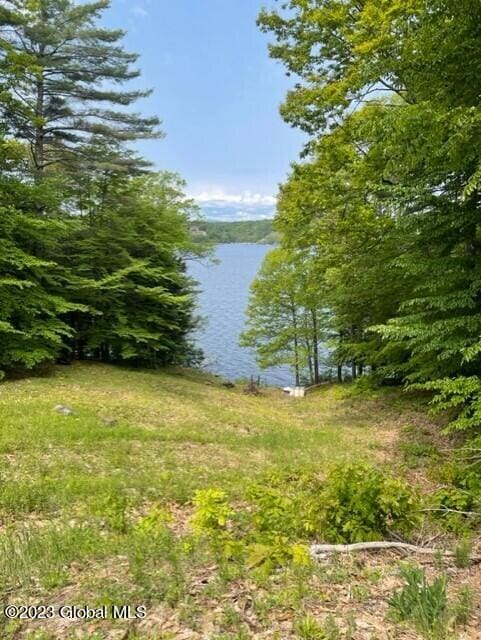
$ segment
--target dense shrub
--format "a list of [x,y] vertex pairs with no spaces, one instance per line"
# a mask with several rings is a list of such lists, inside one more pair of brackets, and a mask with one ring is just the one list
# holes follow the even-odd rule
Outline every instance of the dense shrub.
[[329,475],[325,483],[320,497],[322,504],[320,531],[326,541],[349,543],[371,540],[378,540],[391,536],[393,531],[404,534],[412,530],[418,520],[417,512],[419,507],[418,498],[415,492],[403,481],[386,475],[379,470],[366,464],[339,465]]
[[219,489],[198,490],[193,500],[195,509],[191,524],[196,535],[204,536],[217,549],[221,548],[224,554],[241,556],[250,567],[262,565],[273,567],[290,562],[301,565],[309,562],[307,545],[310,541],[351,542],[389,538],[394,531],[402,534],[409,532],[418,520],[419,505],[416,493],[400,480],[385,476],[381,471],[366,464],[357,464],[336,466],[323,482],[315,474],[269,474],[262,482],[250,486],[245,493],[245,503],[235,508],[229,501],[227,493]]

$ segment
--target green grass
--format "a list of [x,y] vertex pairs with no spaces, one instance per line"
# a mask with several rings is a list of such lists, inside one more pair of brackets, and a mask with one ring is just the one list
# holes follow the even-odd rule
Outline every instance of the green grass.
[[[58,620],[33,623],[0,620],[0,638],[18,639],[37,633],[39,638],[109,638],[120,629],[126,632],[118,637],[142,640],[184,637],[201,638],[253,638],[252,615],[261,631],[277,630],[279,638],[317,637],[326,626],[313,620],[320,594],[334,602],[341,583],[349,580],[351,569],[334,559],[327,567],[290,568],[270,576],[249,574],[246,568],[216,555],[209,546],[192,538],[189,525],[195,490],[222,486],[234,500],[241,500],[247,484],[262,478],[268,470],[307,471],[324,475],[332,464],[362,459],[381,462],[391,459],[399,430],[422,412],[416,404],[395,390],[373,392],[366,401],[343,388],[328,386],[302,400],[291,399],[274,389],[265,389],[260,397],[244,395],[243,388],[225,389],[217,379],[191,371],[143,372],[91,364],[77,364],[70,367],[57,367],[51,376],[7,382],[0,386],[0,582],[3,602],[38,604],[146,604],[150,616],[144,621],[103,621],[84,627],[80,622],[61,625]],[[355,588],[352,599],[356,606],[369,598],[370,582]],[[63,416],[53,410],[59,404],[71,406],[75,415]],[[105,426],[103,418],[116,417],[116,426]],[[340,628],[352,627],[352,621],[343,622],[341,610]]]
[[[130,371],[95,365],[78,365],[59,369],[53,377],[32,379],[3,384],[0,393],[0,451],[5,461],[0,499],[0,508],[15,518],[19,513],[69,511],[92,496],[128,489],[134,501],[155,498],[182,500],[190,497],[193,489],[217,482],[229,487],[241,486],[244,478],[258,475],[271,466],[320,467],[334,459],[351,459],[367,454],[366,448],[377,443],[377,427],[366,414],[346,416],[346,408],[328,391],[299,403],[284,397],[277,390],[268,390],[263,397],[248,397],[240,390],[227,390],[202,376]],[[67,405],[75,410],[74,416],[58,415],[53,409],[58,404]],[[115,427],[105,427],[101,418],[113,415],[119,421]]]

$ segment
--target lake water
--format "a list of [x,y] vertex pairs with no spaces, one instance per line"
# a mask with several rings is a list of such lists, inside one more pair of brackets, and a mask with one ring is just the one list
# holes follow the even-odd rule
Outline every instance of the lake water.
[[199,282],[198,313],[206,319],[206,325],[196,333],[197,344],[203,349],[205,357],[204,368],[209,371],[220,375],[228,381],[260,375],[263,382],[275,386],[284,386],[293,383],[293,376],[289,368],[279,367],[261,371],[256,362],[253,351],[239,346],[239,337],[245,325],[245,314],[249,297],[249,288],[257,273],[266,254],[273,247],[264,245],[250,244],[226,244],[217,246],[215,256],[219,263],[215,264],[207,260],[189,262],[189,274]]

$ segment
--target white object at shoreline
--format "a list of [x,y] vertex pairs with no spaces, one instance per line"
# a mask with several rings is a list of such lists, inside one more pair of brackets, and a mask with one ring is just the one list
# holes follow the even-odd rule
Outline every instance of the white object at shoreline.
[[297,386],[293,388],[291,387],[284,387],[283,391],[288,394],[292,397],[305,397],[306,393],[306,388],[301,386]]

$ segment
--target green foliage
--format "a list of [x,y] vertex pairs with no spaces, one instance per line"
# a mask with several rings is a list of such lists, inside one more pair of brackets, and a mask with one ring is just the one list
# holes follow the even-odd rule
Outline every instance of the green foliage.
[[194,498],[195,511],[192,520],[193,529],[199,535],[205,536],[226,555],[240,557],[251,569],[259,568],[268,573],[277,567],[289,564],[300,567],[309,565],[308,540],[324,540],[328,542],[353,542],[385,538],[395,532],[402,534],[411,531],[418,521],[418,503],[416,494],[406,484],[364,464],[336,466],[323,482],[311,474],[273,474],[266,476],[263,482],[250,486],[245,493],[246,504],[241,508],[232,506],[226,493],[218,488],[198,491]]
[[454,532],[462,534],[472,528],[476,528],[481,521],[481,493],[478,488],[463,482],[463,487],[452,485],[435,491],[431,498],[430,503],[435,510],[432,514],[442,521],[445,528]]
[[467,586],[460,588],[457,600],[453,606],[453,616],[457,624],[464,627],[469,621],[473,612],[475,594],[471,588]]
[[241,345],[255,348],[259,366],[264,367],[287,364],[294,370],[297,385],[304,379],[316,384],[320,379],[320,358],[323,336],[322,330],[324,313],[322,306],[322,288],[318,286],[310,255],[297,255],[284,248],[277,248],[268,253],[257,277],[251,287],[251,296],[247,312],[247,326],[241,337]]
[[295,625],[295,631],[299,640],[327,640],[327,637],[321,625],[312,616],[308,615],[298,621]]
[[102,497],[93,504],[93,513],[100,517],[108,528],[118,533],[125,533],[128,528],[127,510],[128,506],[128,501],[125,495],[120,493],[106,495]]
[[281,233],[281,243],[294,252],[315,254],[318,281],[323,285],[333,352],[338,363],[350,363],[354,377],[368,367],[379,378],[402,379],[434,394],[433,407],[449,411],[453,419],[449,429],[479,431],[481,422],[480,399],[481,264],[480,199],[479,195],[481,126],[479,52],[473,55],[479,37],[480,7],[467,0],[435,0],[428,4],[419,0],[407,2],[292,0],[260,13],[259,26],[274,37],[269,50],[297,80],[280,111],[287,122],[305,131],[309,137],[301,162],[295,164],[287,182],[281,188],[276,225]]
[[444,485],[430,496],[430,507],[434,509],[433,515],[443,521],[443,525],[448,529],[465,535],[469,530],[477,527],[481,521],[481,479],[479,471],[481,466],[481,462],[477,458],[476,452],[479,445],[479,439],[468,441],[465,446],[458,451],[456,456],[450,461],[433,469],[434,480]]
[[230,519],[235,514],[228,502],[228,495],[223,489],[209,488],[211,489],[198,490],[194,496],[193,501],[195,508],[195,512],[192,521],[193,528],[196,533],[212,536],[221,532],[225,532]]
[[447,593],[447,580],[446,576],[437,577],[430,585],[423,569],[406,565],[401,568],[401,575],[405,583],[403,588],[391,596],[389,602],[391,614],[397,622],[412,622],[415,627],[426,639],[439,639],[447,637],[448,631],[449,613]]
[[172,173],[148,174],[148,165],[125,145],[132,140],[157,136],[158,118],[145,118],[126,109],[149,92],[113,88],[140,75],[132,66],[138,56],[124,51],[121,31],[105,29],[100,20],[109,3],[105,0],[79,4],[69,0],[45,0],[25,3],[3,2],[1,20],[16,27],[3,29],[0,44],[2,130],[0,144],[0,375],[23,372],[60,360],[66,363],[77,357],[154,366],[198,361],[199,357],[187,336],[195,324],[193,317],[193,286],[186,274],[185,255],[203,251],[190,242],[188,223],[194,204],[183,195],[184,183]]
[[254,485],[248,489],[247,494],[248,500],[256,506],[252,514],[252,520],[257,530],[286,536],[292,539],[301,539],[311,535],[318,529],[319,511],[319,493],[322,489],[322,485],[315,477],[293,474],[285,476],[272,476],[266,479],[266,483]]
[[456,546],[454,550],[455,559],[455,563],[458,568],[464,569],[469,567],[471,563],[472,545],[472,541],[468,538],[463,538]]
[[401,447],[405,461],[409,467],[416,468],[425,465],[427,461],[439,459],[440,455],[436,446],[432,443],[414,442],[403,442]]
[[459,377],[433,380],[422,384],[412,385],[413,388],[420,388],[432,391],[436,394],[432,401],[433,410],[437,413],[444,411],[454,412],[455,416],[446,429],[447,433],[458,431],[478,432],[481,424],[481,379],[476,376],[457,376]]
[[53,361],[64,343],[72,332],[66,321],[66,314],[82,307],[68,301],[60,290],[62,271],[56,260],[51,257],[51,249],[66,238],[66,223],[54,212],[43,220],[33,213],[35,203],[41,195],[42,202],[49,202],[53,185],[47,184],[40,195],[35,187],[19,182],[16,174],[24,168],[25,152],[19,145],[0,138],[0,370],[19,372],[32,369],[40,364]]
[[69,262],[73,277],[69,290],[71,297],[88,306],[89,313],[70,314],[70,321],[75,329],[75,335],[70,344],[71,351],[80,358],[92,357],[108,361],[127,361],[133,365],[156,366],[181,361],[191,353],[188,334],[195,324],[192,317],[193,297],[192,285],[185,273],[185,266],[180,256],[191,248],[186,221],[192,210],[192,204],[182,193],[183,182],[175,175],[165,173],[130,179],[121,176],[102,182],[103,202],[101,206],[96,206],[83,218],[83,222],[63,246],[63,259]]
[[429,464],[438,462],[442,457],[438,447],[433,441],[433,435],[429,429],[425,429],[409,425],[404,428],[400,446],[403,455],[404,461],[409,467],[413,468],[424,467]]
[[424,569],[407,565],[401,567],[401,575],[405,583],[402,589],[392,595],[389,601],[391,617],[398,622],[410,622],[422,636],[429,640],[442,640],[450,638],[454,626],[466,624],[472,612],[472,594],[469,589],[463,589],[454,603],[449,603],[447,591],[448,580],[446,575],[441,575],[429,583]]
[[40,581],[48,590],[67,584],[68,578],[65,569],[72,562],[80,562],[85,559],[105,556],[108,550],[106,539],[95,529],[85,526],[50,526],[34,533],[28,529],[5,531],[0,537],[0,574],[3,584],[13,587],[30,587]]
[[172,522],[172,516],[164,509],[159,506],[153,506],[146,515],[141,518],[135,525],[134,530],[138,536],[156,539],[157,537],[161,537],[165,534],[168,524]]
[[[31,148],[34,172],[38,181],[52,167],[60,166],[70,174],[94,169],[102,164],[109,170],[125,171],[146,164],[122,150],[119,145],[126,141],[157,136],[158,117],[145,118],[125,110],[150,91],[117,89],[121,84],[137,78],[140,72],[132,66],[139,57],[126,51],[122,45],[123,31],[104,28],[100,22],[102,14],[109,6],[108,0],[78,4],[70,0],[44,0],[19,4],[16,0],[6,0],[3,9],[9,21],[15,21],[16,29],[3,30],[2,40],[4,93],[1,102],[2,119],[18,139],[24,140]],[[100,158],[91,152],[91,145],[111,145],[115,152]]]
[[404,481],[387,476],[381,471],[364,464],[342,465],[332,471],[326,480],[323,492],[320,496],[323,506],[321,529],[327,540],[345,543],[385,539],[393,531],[406,533],[413,529],[418,522],[418,515],[419,501],[415,493]]

